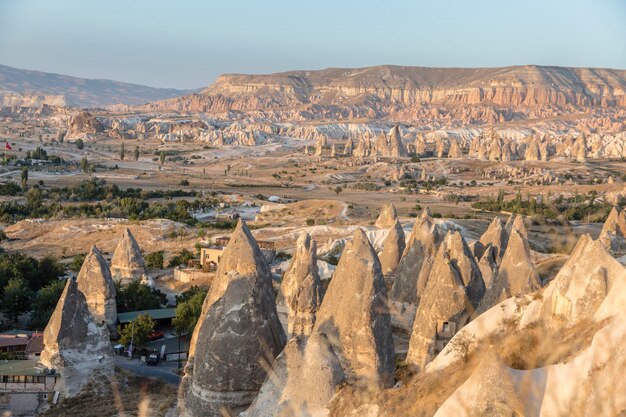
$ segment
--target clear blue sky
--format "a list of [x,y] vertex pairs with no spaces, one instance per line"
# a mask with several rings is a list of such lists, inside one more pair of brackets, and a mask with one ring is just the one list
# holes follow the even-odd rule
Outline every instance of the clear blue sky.
[[356,67],[383,64],[430,66],[499,66],[525,64],[626,68],[626,0],[434,0],[430,1],[310,0],[209,0],[203,1],[119,0],[0,0],[0,64],[91,78],[104,78],[164,87],[194,88],[208,85],[221,73],[264,73],[297,69],[316,69],[330,67]]

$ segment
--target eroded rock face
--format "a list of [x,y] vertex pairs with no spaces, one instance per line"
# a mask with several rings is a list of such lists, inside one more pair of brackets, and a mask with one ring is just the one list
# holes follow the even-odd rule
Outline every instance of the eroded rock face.
[[425,209],[418,220],[415,223],[401,259],[398,266],[395,279],[391,291],[391,299],[395,301],[404,303],[417,304],[422,293],[426,285],[438,246],[441,240],[440,233],[437,226],[435,225],[428,209]]
[[523,216],[519,215],[513,215],[509,217],[505,226],[505,230],[509,236],[513,230],[517,230],[526,240],[528,238],[528,234],[524,222]]
[[104,132],[104,128],[97,118],[88,112],[84,111],[73,116],[69,124],[68,130],[66,134],[66,139],[71,139],[83,137],[87,135],[100,133]]
[[400,222],[396,219],[394,226],[389,231],[383,245],[383,250],[380,257],[381,268],[384,275],[395,274],[400,260],[405,248],[405,235]]
[[277,314],[269,267],[261,251],[245,223],[240,220],[220,261],[213,284],[205,300],[200,318],[192,337],[188,361],[180,388],[178,405],[181,416],[222,416],[224,412],[240,412],[253,401],[267,375],[266,371],[285,345],[285,336]]
[[626,210],[620,213],[615,207],[613,207],[602,228],[599,239],[606,248],[614,252],[620,252],[626,250]]
[[458,330],[468,323],[475,314],[475,308],[484,289],[484,284],[479,271],[467,246],[458,232],[454,233],[449,232],[441,244],[439,248],[427,282],[418,306],[412,332],[406,362],[412,366],[422,369],[441,351]]
[[506,299],[517,295],[530,293],[541,288],[541,283],[534,267],[526,238],[515,229],[512,230],[504,256],[491,286],[487,291],[482,301],[479,309],[481,312],[486,310]]
[[474,308],[468,296],[460,273],[457,269],[444,240],[440,246],[416,312],[406,362],[412,366],[422,369],[440,352],[457,331],[470,321]]
[[303,233],[297,241],[296,250],[291,266],[285,273],[281,285],[281,294],[288,311],[288,333],[290,337],[296,335],[310,335],[315,323],[316,314],[322,301],[323,292],[317,264],[316,243],[308,233]]
[[113,353],[109,339],[109,333],[106,326],[97,324],[89,310],[86,297],[80,290],[76,281],[70,277],[44,332],[44,349],[41,354],[40,361],[43,366],[57,371],[61,375],[55,386],[55,390],[59,391],[64,398],[70,398],[78,394],[91,378],[112,375],[114,366],[113,359]]
[[383,228],[383,229],[392,227],[397,219],[397,212],[395,206],[391,203],[384,205],[380,212],[379,216],[375,224],[375,226],[379,228]]
[[111,273],[114,279],[121,280],[124,284],[136,279],[140,279],[145,272],[145,263],[138,244],[131,232],[127,227],[122,234],[122,238],[115,250],[111,262]]
[[616,280],[622,280],[624,276],[624,267],[614,258],[610,254],[600,241],[595,241],[588,235],[582,235],[568,260],[551,283],[550,287],[545,291],[542,309],[547,316],[558,316],[569,323],[574,324],[581,320],[592,316],[605,298],[609,289]]
[[508,235],[505,226],[500,218],[495,217],[485,232],[481,237],[479,241],[485,247],[490,244],[496,253],[496,261],[499,263],[506,250]]
[[99,250],[94,244],[86,257],[77,277],[77,282],[79,290],[85,295],[88,308],[94,319],[97,324],[105,323],[112,335],[117,334],[116,326],[117,320],[116,295],[115,287],[108,264]]
[[392,385],[395,365],[393,342],[391,332],[391,322],[387,300],[387,296],[380,264],[375,252],[362,229],[357,229],[344,250],[328,288],[318,314],[314,331],[325,334],[338,357],[348,378],[362,380],[375,385],[388,386]]
[[456,139],[452,139],[450,143],[450,147],[448,153],[448,158],[462,158],[463,155],[458,142]]
[[328,404],[335,394],[337,387],[344,381],[345,377],[341,364],[326,336],[315,333],[308,338],[300,335],[291,339],[274,363],[267,379],[263,385],[257,398],[246,412],[246,417],[283,417],[325,415]]
[[466,289],[466,293],[475,308],[478,306],[485,292],[485,287],[483,279],[474,257],[465,240],[459,232],[448,232],[444,239],[443,246],[447,252],[448,256],[459,275],[463,285]]
[[492,247],[490,242],[484,249],[483,253],[478,264],[485,286],[485,295],[487,294],[493,285],[493,283],[497,274],[498,266],[496,254],[498,252]]

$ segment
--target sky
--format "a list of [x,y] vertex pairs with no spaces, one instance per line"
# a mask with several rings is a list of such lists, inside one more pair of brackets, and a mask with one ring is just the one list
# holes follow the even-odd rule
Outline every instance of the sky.
[[0,64],[16,67],[90,78],[104,78],[159,87],[196,88],[207,86],[223,73],[267,73],[301,69],[319,69],[331,67],[358,67],[386,64],[445,67],[485,67],[532,64],[626,69],[626,0],[434,0],[430,1],[316,0],[196,0],[0,0]]

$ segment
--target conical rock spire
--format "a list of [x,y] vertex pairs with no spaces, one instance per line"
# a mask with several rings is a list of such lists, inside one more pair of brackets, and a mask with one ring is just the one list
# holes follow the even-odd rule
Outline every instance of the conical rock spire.
[[179,410],[181,416],[221,416],[225,412],[238,412],[251,403],[266,378],[266,371],[284,347],[285,336],[277,314],[269,267],[261,251],[245,223],[241,220],[232,235],[218,266],[213,284],[205,300],[200,317],[192,338],[189,356],[179,393]]
[[314,331],[325,334],[340,360],[345,373],[351,378],[356,378],[387,387],[392,384],[395,364],[393,342],[391,332],[391,322],[387,300],[387,296],[379,260],[366,235],[361,229],[357,229],[344,250],[328,288],[318,314]]

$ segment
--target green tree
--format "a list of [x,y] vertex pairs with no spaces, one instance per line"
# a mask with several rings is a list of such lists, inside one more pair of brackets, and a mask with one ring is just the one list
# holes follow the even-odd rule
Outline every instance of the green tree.
[[183,265],[181,266],[186,266],[189,262],[191,260],[195,258],[194,254],[190,251],[186,249],[183,249],[179,254],[174,256],[170,259],[168,267],[172,268]]
[[162,269],[163,267],[164,260],[163,251],[158,251],[149,254],[145,256],[146,267],[152,269]]
[[188,301],[196,295],[198,294],[202,294],[206,295],[207,291],[206,289],[199,286],[193,285],[195,286],[192,286],[188,289],[175,296],[176,303],[177,305]]
[[21,173],[21,179],[22,189],[25,191],[27,187],[27,184],[29,175],[28,168],[24,167],[23,166]]
[[40,207],[43,199],[42,193],[40,189],[38,188],[30,188],[26,193],[26,195],[27,205],[30,210],[34,210]]
[[118,325],[118,332],[120,336],[119,343],[125,346],[132,344],[135,346],[143,346],[148,341],[148,337],[155,327],[157,323],[148,315],[144,315],[140,315],[134,320],[124,326]]
[[14,279],[8,280],[8,284],[5,286],[2,301],[2,311],[6,317],[12,318],[14,322],[17,322],[19,316],[29,311],[31,307],[32,291],[28,286],[27,282],[23,279]]
[[33,291],[36,291],[64,274],[64,268],[54,258],[50,257],[44,258],[40,261],[17,252],[12,253],[6,253],[0,254],[0,297],[2,294],[3,289],[11,279],[15,279],[24,280]]
[[177,304],[176,309],[176,315],[173,320],[173,324],[178,335],[192,334],[202,311],[202,306],[207,293],[206,290],[198,289],[190,298]]
[[140,151],[138,146],[136,146],[134,152],[134,158],[136,162],[138,160],[140,155]]
[[32,305],[32,312],[30,322],[31,328],[45,328],[60,298],[66,284],[66,280],[55,280],[48,285],[40,289],[34,297]]
[[164,307],[167,303],[167,296],[162,292],[138,281],[134,281],[126,285],[122,285],[119,281],[116,284],[116,296],[117,312],[123,312],[156,309]]
[[86,254],[82,253],[84,254],[78,254],[73,257],[71,262],[68,266],[70,270],[75,272],[79,272],[84,262],[86,255]]
[[120,160],[124,160],[125,154],[125,144],[123,141],[121,146],[120,153]]
[[90,165],[86,156],[81,159],[80,164],[81,169],[84,173],[88,173],[90,170]]
[[76,144],[77,149],[82,150],[84,147],[84,141],[80,138],[75,141],[75,146]]
[[166,156],[164,151],[160,151],[159,157],[160,165],[163,165],[165,161],[166,157]]

